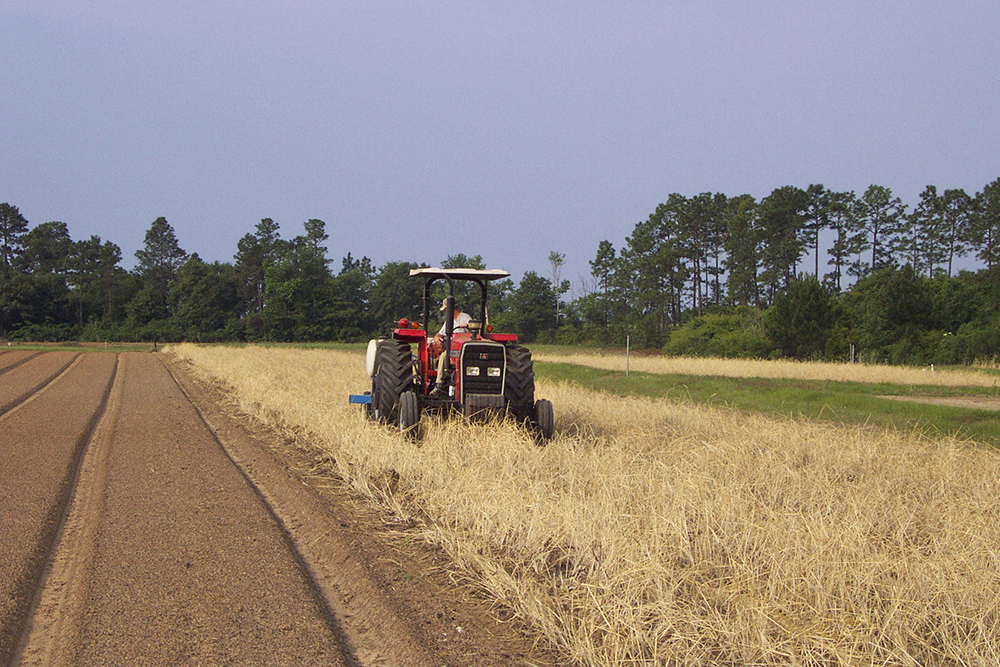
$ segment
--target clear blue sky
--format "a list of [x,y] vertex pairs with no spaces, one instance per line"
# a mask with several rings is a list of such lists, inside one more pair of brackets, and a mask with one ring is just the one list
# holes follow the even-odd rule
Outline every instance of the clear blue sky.
[[95,234],[120,244],[129,266],[149,224],[161,214],[174,226],[182,247],[209,260],[231,260],[238,240],[263,217],[274,217],[286,238],[301,233],[301,222],[314,217],[328,222],[331,257],[368,255],[377,265],[394,259],[437,263],[449,253],[482,254],[490,267],[545,272],[550,249],[567,254],[565,275],[576,283],[605,237],[618,248],[628,233],[673,191],[690,196],[706,190],[763,197],[776,187],[820,182],[833,189],[862,191],[873,182],[889,187],[912,206],[926,183],[977,191],[1000,174],[1000,2],[908,2],[516,1],[207,2],[160,0],[12,0],[0,6],[0,199],[18,206],[31,223],[64,220],[75,240]]

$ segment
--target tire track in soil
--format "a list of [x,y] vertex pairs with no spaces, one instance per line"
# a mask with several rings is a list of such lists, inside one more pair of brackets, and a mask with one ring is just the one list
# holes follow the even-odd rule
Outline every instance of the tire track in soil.
[[281,530],[249,484],[220,449],[217,442],[156,355],[125,353],[119,406],[109,447],[101,519],[97,529],[82,616],[77,623],[79,642],[69,661],[53,664],[96,665],[177,664],[356,665],[343,650],[342,637],[316,599]]
[[[80,358],[80,353],[58,352],[46,353],[33,363],[28,365],[18,365],[0,386],[0,419],[45,390],[71,369]],[[42,377],[38,378],[39,372],[44,373]]]
[[319,498],[289,473],[285,467],[255,446],[235,429],[227,428],[226,420],[217,412],[193,399],[194,388],[186,378],[182,380],[165,364],[174,382],[197,412],[200,419],[234,467],[238,469],[282,530],[289,550],[294,553],[305,576],[309,578],[317,598],[337,624],[353,663],[360,666],[395,665],[410,667],[430,667],[445,664],[444,660],[415,633],[360,560],[351,553],[349,542],[337,528]]
[[101,512],[107,472],[107,462],[111,439],[121,404],[123,365],[117,357],[108,393],[97,413],[98,417],[85,446],[62,524],[57,532],[47,566],[40,580],[19,645],[11,664],[25,666],[68,665],[77,644],[79,625]]
[[187,364],[173,360],[165,366],[213,434],[219,446],[252,485],[279,524],[330,612],[336,616],[353,654],[362,665],[499,667],[571,665],[567,658],[539,645],[537,636],[523,625],[498,620],[495,603],[478,597],[454,579],[447,557],[422,542],[391,543],[385,540],[385,516],[328,479],[314,479],[322,490],[297,474],[315,465],[309,453],[289,451],[279,435],[247,426],[243,417],[233,415],[224,407],[225,393],[194,378]]
[[44,385],[49,391],[33,393],[31,401],[21,402],[17,409],[0,416],[3,437],[0,443],[0,595],[0,664],[7,664],[23,631],[35,592],[70,499],[83,451],[107,401],[117,360],[110,354],[91,354],[78,361],[76,354],[64,370],[70,381],[54,383],[60,372]]
[[[0,449],[0,664],[24,665],[247,664],[365,667],[390,666],[553,664],[509,636],[448,614],[451,604],[431,597],[397,599],[399,582],[372,564],[392,555],[357,553],[373,546],[348,528],[350,510],[332,508],[241,427],[232,422],[185,374],[176,375],[157,355],[126,353],[85,355],[66,380],[2,418],[5,436]],[[26,475],[12,463],[33,466],[50,477],[10,485]],[[467,634],[445,640],[441,631],[461,622]],[[15,596],[3,589],[19,575]],[[52,503],[43,521],[36,520],[46,501]],[[67,471],[61,486],[54,483],[60,469]],[[9,530],[12,515],[21,523]],[[435,589],[436,598],[452,591]],[[438,624],[427,618],[437,610]],[[3,602],[17,599],[13,610]]]
[[43,351],[37,351],[33,352],[27,351],[17,351],[13,352],[6,352],[0,355],[0,375],[4,374],[31,360],[31,359],[40,355]]

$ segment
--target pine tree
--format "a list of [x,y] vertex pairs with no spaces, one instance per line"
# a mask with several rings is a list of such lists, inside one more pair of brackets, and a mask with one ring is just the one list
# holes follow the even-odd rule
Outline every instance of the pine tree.
[[615,248],[608,240],[602,240],[599,244],[595,259],[590,262],[592,275],[596,278],[601,291],[602,305],[602,322],[605,327],[609,326],[610,314],[609,292],[616,260]]
[[804,253],[805,243],[802,231],[806,220],[805,214],[808,206],[808,197],[806,192],[794,186],[786,186],[776,189],[761,201],[758,210],[759,225],[764,242],[761,260],[763,270],[760,275],[769,303],[779,291],[787,287],[796,276],[795,268]]
[[975,217],[967,232],[967,239],[979,259],[984,262],[991,271],[995,266],[1000,265],[1000,177],[982,189],[975,197]]
[[914,270],[919,273],[926,267],[928,277],[933,277],[935,268],[944,262],[947,252],[944,242],[945,230],[942,200],[935,186],[929,184],[921,194],[919,202],[909,217],[909,229],[901,238],[901,249],[905,254]]
[[859,223],[867,232],[870,238],[867,247],[871,252],[870,270],[875,270],[894,265],[893,250],[895,238],[901,233],[901,227],[905,222],[905,208],[901,200],[893,195],[889,188],[877,185],[871,185],[858,201],[856,210]]
[[806,191],[806,206],[804,211],[803,238],[804,244],[811,247],[814,253],[815,264],[814,269],[814,276],[819,280],[820,252],[820,233],[830,227],[830,218],[833,193],[828,190],[821,184],[811,184]]
[[28,222],[20,213],[17,207],[3,202],[0,206],[0,259],[2,271],[8,271],[13,267],[23,248],[23,240],[28,228]]
[[726,255],[725,267],[728,274],[728,299],[732,304],[760,306],[760,293],[758,285],[758,275],[761,246],[761,236],[757,223],[756,211],[757,203],[751,195],[746,194],[731,198],[727,202],[726,224],[727,228],[724,244]]
[[973,199],[962,189],[947,189],[942,198],[942,207],[945,233],[944,240],[947,250],[947,274],[950,278],[953,274],[954,259],[967,255],[969,249],[966,243],[973,218]]
[[848,273],[851,257],[859,254],[863,238],[862,234],[855,216],[856,204],[856,195],[851,191],[830,193],[829,206],[829,212],[830,228],[835,231],[836,235],[828,252],[830,257],[829,265],[834,266],[834,271],[826,275],[825,279],[832,284],[838,293],[843,289],[842,282],[843,274]]
[[164,217],[158,217],[145,234],[144,247],[134,253],[138,261],[136,271],[144,280],[146,289],[150,291],[155,300],[158,311],[157,315],[161,317],[167,315],[167,296],[171,285],[176,278],[178,271],[187,258],[187,254],[179,245],[173,229]]

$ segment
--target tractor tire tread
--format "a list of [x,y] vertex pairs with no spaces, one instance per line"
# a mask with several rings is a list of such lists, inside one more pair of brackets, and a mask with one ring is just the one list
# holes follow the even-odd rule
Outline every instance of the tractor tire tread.
[[404,341],[394,340],[386,340],[379,343],[375,363],[375,372],[378,377],[378,393],[372,399],[377,402],[377,408],[380,419],[392,424],[398,423],[400,398],[404,392],[413,390],[413,365],[410,345]]
[[533,364],[530,351],[526,348],[518,345],[511,345],[506,347],[506,365],[504,395],[515,417],[522,419],[531,416],[532,409],[534,404],[534,379]]

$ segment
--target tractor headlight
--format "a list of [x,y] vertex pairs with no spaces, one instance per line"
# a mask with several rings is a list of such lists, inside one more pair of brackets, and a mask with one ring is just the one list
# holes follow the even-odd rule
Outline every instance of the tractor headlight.
[[501,377],[501,368],[497,367],[488,367],[488,377]]
[[480,368],[476,366],[467,366],[466,369],[466,376],[480,376]]

